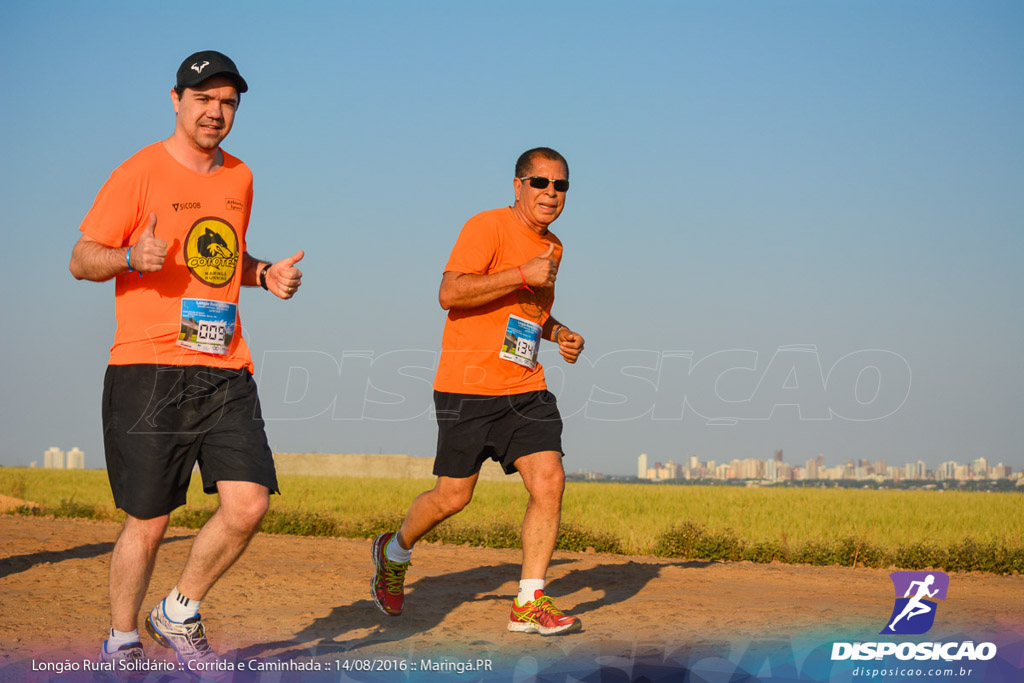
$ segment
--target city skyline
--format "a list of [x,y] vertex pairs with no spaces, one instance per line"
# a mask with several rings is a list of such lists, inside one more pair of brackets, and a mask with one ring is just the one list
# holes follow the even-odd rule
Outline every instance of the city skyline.
[[[680,456],[684,462],[678,463],[671,457],[664,461],[654,460],[646,453],[641,453],[637,458],[636,478],[656,480],[700,479],[719,480],[740,479],[776,481],[799,480],[866,480],[889,481],[935,479],[960,481],[998,479],[1024,480],[1024,471],[1014,472],[1012,467],[1000,462],[990,465],[988,458],[980,457],[962,464],[954,460],[946,461],[931,470],[923,460],[899,464],[865,458],[827,467],[824,453],[805,461],[804,465],[791,465],[784,461],[784,449],[774,449],[771,458],[733,458],[720,463],[716,460],[701,460],[698,455]],[[44,452],[43,469],[85,469],[85,453],[77,447],[72,447],[67,453],[54,446]],[[38,466],[37,460],[26,463],[16,463],[12,466],[34,468]],[[285,452],[290,456],[333,455],[324,453],[297,454]],[[588,474],[617,475],[622,473],[587,471]],[[387,457],[410,457],[404,453]],[[101,466],[89,469],[106,469]]]
[[756,480],[770,482],[840,480],[869,481],[892,481],[951,480],[962,481],[1013,480],[1024,483],[1024,472],[1013,472],[1012,468],[1000,462],[991,466],[984,456],[963,464],[950,460],[931,471],[922,460],[897,466],[882,460],[860,459],[826,468],[824,454],[806,461],[804,465],[791,465],[782,461],[783,449],[776,449],[771,459],[746,458],[719,463],[715,460],[703,461],[696,456],[689,456],[684,463],[676,464],[672,458],[664,462],[657,461],[649,468],[649,456],[643,452],[638,457],[637,478],[657,481],[694,480]]

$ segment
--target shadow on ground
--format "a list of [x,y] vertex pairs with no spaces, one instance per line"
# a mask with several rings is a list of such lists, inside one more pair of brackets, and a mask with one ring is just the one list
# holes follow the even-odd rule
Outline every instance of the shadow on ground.
[[[0,578],[26,571],[37,565],[42,564],[56,563],[74,559],[90,559],[111,553],[115,542],[91,543],[61,550],[50,550],[8,557],[0,559]],[[189,539],[194,537],[189,535],[164,538],[161,545],[176,541]]]
[[[273,659],[315,658],[350,654],[364,647],[401,642],[406,646],[419,635],[440,628],[440,634],[450,631],[454,637],[464,635],[457,624],[441,625],[446,616],[464,604],[471,602],[510,602],[511,595],[494,593],[501,585],[519,580],[520,564],[502,563],[444,575],[420,578],[407,587],[404,613],[398,617],[384,615],[369,598],[334,607],[328,615],[315,620],[288,640],[256,644],[229,654],[240,660],[247,660],[283,648],[291,648],[274,654]],[[631,562],[625,564],[617,563],[573,571],[549,585],[549,593],[554,599],[586,588],[605,592],[601,598],[577,605],[572,609],[572,614],[581,614],[631,599],[667,566],[702,568],[710,566],[712,562],[681,562],[669,564]],[[478,640],[471,645],[485,647],[495,645],[485,640]],[[553,560],[552,565],[571,564],[573,559]],[[345,638],[350,633],[364,634]]]

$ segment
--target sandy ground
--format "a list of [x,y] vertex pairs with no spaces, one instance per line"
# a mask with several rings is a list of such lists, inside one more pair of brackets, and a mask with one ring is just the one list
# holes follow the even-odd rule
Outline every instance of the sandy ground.
[[39,508],[38,504],[33,502],[0,494],[0,513],[9,511],[20,507]]
[[[826,632],[829,639],[875,640],[893,608],[893,589],[886,570],[687,561],[582,553],[555,553],[547,590],[562,610],[582,617],[583,632],[555,639],[507,632],[505,624],[518,579],[519,551],[419,544],[408,576],[406,611],[400,618],[380,614],[369,595],[371,571],[369,540],[307,538],[259,534],[245,554],[208,595],[201,608],[212,645],[237,661],[261,659],[323,662],[335,671],[324,680],[346,680],[342,667],[357,661],[421,662],[423,657],[451,660],[483,658],[501,663],[511,677],[526,680],[536,671],[556,670],[560,661],[606,662],[667,659],[685,649],[688,657],[736,657],[736,648],[766,643],[797,642]],[[49,674],[33,672],[29,662],[94,658],[108,623],[106,588],[109,557],[120,526],[113,523],[0,515],[0,680],[46,680]],[[1024,642],[1024,577],[971,574],[952,574],[949,595],[928,638],[938,640],[996,631],[1008,641]],[[174,585],[196,532],[172,527],[162,547],[144,610],[157,602]],[[143,635],[148,655],[162,658],[167,654]],[[365,680],[408,680],[409,673],[371,676]]]

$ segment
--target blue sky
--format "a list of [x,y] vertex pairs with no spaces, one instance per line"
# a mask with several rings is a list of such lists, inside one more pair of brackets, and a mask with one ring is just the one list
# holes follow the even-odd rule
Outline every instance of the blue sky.
[[1022,262],[1024,242],[1024,9],[1017,3],[878,2],[636,3],[569,2],[524,7],[481,3],[48,3],[0,4],[0,52],[8,79],[0,103],[0,209],[6,242],[0,261],[5,280],[0,465],[28,464],[51,446],[83,448],[88,467],[102,464],[99,393],[113,329],[113,285],[75,282],[66,269],[79,224],[104,180],[121,161],[174,128],[168,92],[181,59],[196,49],[218,49],[232,56],[250,85],[225,148],[252,167],[256,185],[248,248],[257,257],[279,259],[305,248],[303,290],[289,303],[247,289],[240,304],[274,450],[433,454],[430,383],[444,319],[436,298],[441,271],[460,227],[473,213],[511,203],[512,166],[524,148],[550,144],[569,158],[573,185],[555,231],[566,245],[554,315],[587,337],[584,361],[568,368],[547,348],[549,374],[564,411],[566,468],[630,474],[641,451],[653,460],[767,458],[778,447],[794,465],[823,453],[829,465],[863,457],[895,464],[985,458],[1024,468]]

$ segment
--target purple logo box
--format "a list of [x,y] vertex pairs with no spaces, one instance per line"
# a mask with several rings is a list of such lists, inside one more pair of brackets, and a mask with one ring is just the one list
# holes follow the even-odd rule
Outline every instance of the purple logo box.
[[[946,600],[949,584],[949,576],[942,571],[899,571],[890,573],[890,577],[894,585],[895,597],[902,598],[908,591],[913,582],[928,582],[930,593],[939,590],[933,596],[926,598],[932,600]],[[928,580],[929,576],[933,577],[930,582]]]

